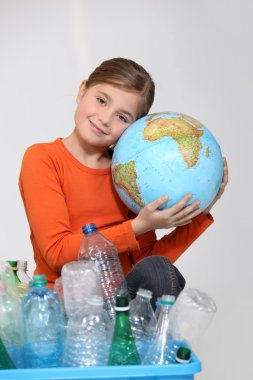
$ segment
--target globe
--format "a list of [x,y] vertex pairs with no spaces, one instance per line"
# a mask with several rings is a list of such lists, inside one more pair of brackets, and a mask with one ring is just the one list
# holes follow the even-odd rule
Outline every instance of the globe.
[[129,126],[122,135],[116,145],[112,159],[112,175],[114,186],[121,200],[136,214],[146,205],[166,193],[170,199],[162,205],[161,209],[169,208],[179,201],[188,193],[192,193],[192,197],[188,204],[200,199],[200,210],[206,209],[216,196],[220,186],[223,174],[223,161],[220,147],[212,133],[200,122],[186,114],[166,112],[151,114],[139,119]]

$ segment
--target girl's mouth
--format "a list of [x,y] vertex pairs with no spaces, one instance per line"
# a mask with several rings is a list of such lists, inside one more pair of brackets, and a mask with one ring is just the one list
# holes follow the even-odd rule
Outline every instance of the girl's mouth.
[[95,124],[94,123],[90,121],[90,124],[93,131],[96,131],[94,132],[100,135],[102,134],[103,135],[107,135],[107,133],[105,132]]

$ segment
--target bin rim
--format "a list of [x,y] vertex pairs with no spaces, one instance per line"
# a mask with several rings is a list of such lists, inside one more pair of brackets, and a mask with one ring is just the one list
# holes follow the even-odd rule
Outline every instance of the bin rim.
[[160,365],[138,365],[116,366],[97,366],[81,368],[79,367],[67,367],[49,368],[27,369],[16,369],[0,370],[0,380],[15,380],[18,378],[28,380],[68,380],[73,379],[77,380],[94,379],[116,379],[114,380],[123,379],[135,378],[150,379],[157,377],[161,378],[164,376],[167,380],[169,376],[174,376],[192,375],[201,371],[201,363],[194,353],[191,354],[191,362],[187,364],[181,364],[177,363],[173,364],[158,366]]

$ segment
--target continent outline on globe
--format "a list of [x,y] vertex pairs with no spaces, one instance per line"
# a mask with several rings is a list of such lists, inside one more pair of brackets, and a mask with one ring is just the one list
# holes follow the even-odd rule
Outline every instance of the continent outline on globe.
[[[112,175],[115,188],[123,202],[136,213],[148,203],[142,193],[144,188],[148,190],[149,186],[147,184],[141,189],[139,181],[139,175],[135,160],[138,151],[138,158],[142,155],[147,155],[146,150],[151,148],[147,145],[138,150],[138,146],[130,145],[136,149],[135,155],[125,162],[120,162],[117,157],[120,148],[124,148],[122,141],[127,135],[129,128],[137,128],[140,123],[142,130],[142,137],[143,141],[152,143],[152,150],[155,142],[168,138],[176,142],[180,154],[187,169],[190,170],[195,168],[199,162],[200,154],[203,150],[202,156],[208,159],[214,159],[215,155],[213,151],[216,150],[216,155],[222,162],[222,157],[219,145],[211,133],[202,123],[188,115],[177,113],[161,112],[148,115],[136,121],[125,131],[117,144],[113,155],[112,168]],[[216,182],[214,193],[206,203],[211,203],[210,199],[216,195],[222,178],[222,169],[219,163],[218,178]],[[203,145],[202,140],[206,133],[211,139],[212,147],[208,144]],[[199,180],[200,184],[204,181]],[[130,198],[127,201],[126,196]],[[171,199],[169,204],[172,205]],[[136,204],[136,208],[132,203]],[[156,147],[156,152],[159,147]],[[170,207],[168,203],[167,207]]]

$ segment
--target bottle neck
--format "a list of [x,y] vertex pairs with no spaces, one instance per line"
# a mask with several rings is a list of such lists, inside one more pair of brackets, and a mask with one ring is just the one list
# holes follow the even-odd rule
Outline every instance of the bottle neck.
[[160,307],[160,311],[158,319],[157,324],[156,336],[158,336],[166,334],[168,330],[170,323],[169,313],[172,306],[173,305],[165,305],[161,303]]
[[27,264],[19,264],[18,262],[17,269],[19,271],[27,272]]

